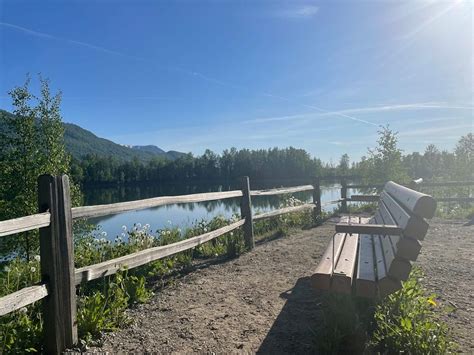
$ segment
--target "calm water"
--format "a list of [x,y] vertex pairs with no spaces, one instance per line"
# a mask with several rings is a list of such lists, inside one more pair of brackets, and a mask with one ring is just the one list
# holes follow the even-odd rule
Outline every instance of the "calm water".
[[[101,231],[107,232],[108,238],[112,240],[123,231],[121,229],[124,224],[130,229],[135,223],[150,224],[151,230],[160,229],[171,225],[183,228],[189,227],[197,221],[203,220],[209,220],[216,216],[221,215],[228,218],[240,213],[240,198],[187,204],[176,204],[164,206],[90,219],[89,222],[100,227]],[[160,185],[130,186],[91,188],[84,189],[85,205],[106,204],[162,196],[178,195],[204,192],[223,191],[232,190],[238,187],[226,185],[209,185],[161,184]],[[278,209],[281,201],[278,196],[261,196],[252,198],[253,212],[260,212]],[[321,187],[322,193],[322,202],[340,199],[340,185],[333,183]],[[299,199],[305,202],[312,202],[312,191],[293,194]],[[281,187],[281,184],[273,186],[251,186],[254,189]],[[325,211],[332,211],[337,205],[324,206]]]

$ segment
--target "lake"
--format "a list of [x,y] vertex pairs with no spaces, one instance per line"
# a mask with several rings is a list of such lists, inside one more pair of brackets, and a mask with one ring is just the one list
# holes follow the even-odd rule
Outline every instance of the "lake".
[[[99,227],[101,231],[106,231],[108,239],[112,240],[121,233],[123,224],[130,230],[136,222],[143,225],[149,224],[152,231],[171,226],[183,228],[192,226],[196,221],[209,220],[219,215],[229,218],[234,214],[240,214],[240,198],[214,201],[182,204],[175,204],[95,218],[88,219],[89,223]],[[239,188],[235,186],[219,184],[164,184],[152,185],[123,186],[105,187],[87,187],[83,189],[85,205],[107,204],[163,196],[168,196],[219,191],[226,191]],[[252,200],[253,213],[273,210],[279,208],[281,201],[279,196],[254,196]],[[322,203],[340,198],[340,183],[327,183],[321,186],[321,199]],[[312,191],[294,193],[295,197],[305,202],[312,202]],[[261,184],[250,188],[257,189],[281,187],[286,185],[272,183],[274,184]],[[333,211],[338,205],[332,205],[322,206],[325,211]],[[349,196],[352,191],[348,191]]]

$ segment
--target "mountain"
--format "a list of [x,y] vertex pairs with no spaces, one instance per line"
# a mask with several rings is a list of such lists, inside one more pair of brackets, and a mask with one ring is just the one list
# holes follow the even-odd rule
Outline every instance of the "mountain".
[[[180,152],[172,151],[167,152],[158,147],[153,145],[137,146],[131,146],[121,145],[107,139],[101,138],[89,131],[75,124],[69,123],[64,123],[65,129],[64,139],[67,151],[76,159],[80,159],[86,155],[93,154],[100,156],[112,156],[117,159],[123,161],[129,161],[135,158],[141,161],[148,161],[153,158],[158,157],[171,160],[174,160],[185,154]],[[0,130],[3,129],[2,117],[12,114],[0,108]]]

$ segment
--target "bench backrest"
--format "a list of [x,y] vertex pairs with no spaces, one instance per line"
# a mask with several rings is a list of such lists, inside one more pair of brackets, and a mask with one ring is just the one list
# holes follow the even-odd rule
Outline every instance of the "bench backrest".
[[372,238],[377,266],[380,295],[388,294],[401,287],[400,281],[407,280],[412,267],[411,261],[416,261],[422,247],[420,241],[424,239],[429,226],[424,218],[433,218],[436,208],[436,202],[431,196],[412,190],[392,182],[388,182],[380,196],[378,209],[369,223],[375,224],[396,225],[403,230],[403,235],[372,235],[364,238]]

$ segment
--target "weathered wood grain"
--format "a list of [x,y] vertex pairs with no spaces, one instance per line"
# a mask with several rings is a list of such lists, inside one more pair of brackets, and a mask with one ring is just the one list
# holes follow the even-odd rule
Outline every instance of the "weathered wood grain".
[[356,261],[358,242],[359,234],[354,234],[350,235],[346,234],[345,240],[334,270],[331,281],[331,290],[340,293],[347,294],[351,294],[354,272],[356,265]]
[[379,200],[381,196],[377,195],[351,195],[351,198],[350,196],[349,201],[358,202],[375,202]]
[[434,199],[430,196],[395,183],[392,181],[390,181],[385,184],[384,191],[387,193],[406,208],[414,214],[421,217],[426,218],[431,218],[434,216],[436,209],[436,203]]
[[[391,240],[394,247],[396,257],[403,258],[403,259],[415,261],[420,253],[421,247],[421,242],[416,239],[411,238],[407,236],[390,236]],[[391,224],[396,224],[393,218],[390,214],[382,200],[379,205],[378,211],[383,219],[384,223]]]
[[303,186],[289,187],[272,189],[264,190],[254,190],[250,192],[251,197],[252,196],[267,196],[271,195],[288,194],[298,192],[313,190],[314,189],[313,185],[301,185]]
[[19,309],[42,299],[48,296],[48,292],[47,287],[44,283],[40,285],[36,285],[24,288],[20,290],[7,295],[0,298],[0,317],[11,312]]
[[242,192],[243,196],[242,196],[240,208],[241,208],[241,218],[245,219],[245,222],[243,226],[244,239],[246,246],[248,250],[252,250],[255,246],[254,238],[253,221],[252,207],[251,200],[250,188],[249,177],[243,177],[241,183]]
[[333,266],[336,262],[342,249],[346,235],[347,234],[337,233],[331,239],[328,246],[323,255],[319,263],[312,276],[311,277],[311,281],[314,288],[325,290],[329,290],[330,288]]
[[355,292],[357,296],[369,298],[375,297],[376,293],[376,280],[375,265],[373,243],[373,235],[363,234],[359,236],[359,245]]
[[313,211],[313,215],[314,221],[318,221],[318,218],[321,216],[322,212],[321,197],[320,180],[319,178],[315,178],[313,182],[313,193],[312,195],[313,199],[313,203],[315,207]]
[[40,229],[40,260],[42,282],[48,284],[50,295],[43,300],[44,338],[44,346],[47,353],[60,354],[64,349],[73,347],[77,342],[76,297],[74,278],[74,259],[72,239],[72,225],[71,206],[68,177],[66,175],[53,177],[49,175],[43,175],[38,178],[38,206],[41,213],[49,209],[51,216],[51,222],[49,227]]
[[395,225],[377,224],[363,224],[357,223],[353,224],[343,223],[338,223],[335,227],[336,233],[345,233],[368,234],[383,234],[400,235],[403,233],[403,229]]
[[283,214],[302,211],[306,209],[310,209],[315,208],[315,205],[310,203],[311,204],[306,204],[298,206],[284,208],[267,212],[259,214],[253,216],[253,221],[260,220],[275,217]]
[[245,220],[243,219],[229,225],[210,232],[175,243],[163,246],[155,247],[93,265],[76,269],[75,274],[75,280],[76,284],[96,279],[102,277],[115,274],[118,271],[123,268],[131,269],[148,263],[160,259],[195,247],[231,231],[244,225]]
[[383,250],[379,235],[373,236],[375,261],[377,277],[377,286],[379,293],[380,297],[385,297],[385,296],[394,292],[401,288],[401,282],[392,278],[388,275],[388,271],[385,263]]
[[214,192],[175,196],[165,196],[140,200],[110,204],[76,207],[72,209],[72,213],[73,219],[95,217],[119,213],[123,212],[143,209],[155,207],[172,204],[188,203],[192,203],[242,197],[242,191],[238,190],[233,191]]
[[14,234],[31,230],[45,227],[49,226],[50,222],[50,212],[45,212],[41,213],[23,217],[8,220],[0,221],[0,237]]
[[386,192],[382,192],[381,199],[389,211],[395,221],[399,227],[403,228],[404,235],[421,240],[423,240],[428,230],[428,223],[421,218],[414,215],[410,215],[404,208],[400,206],[398,202]]

